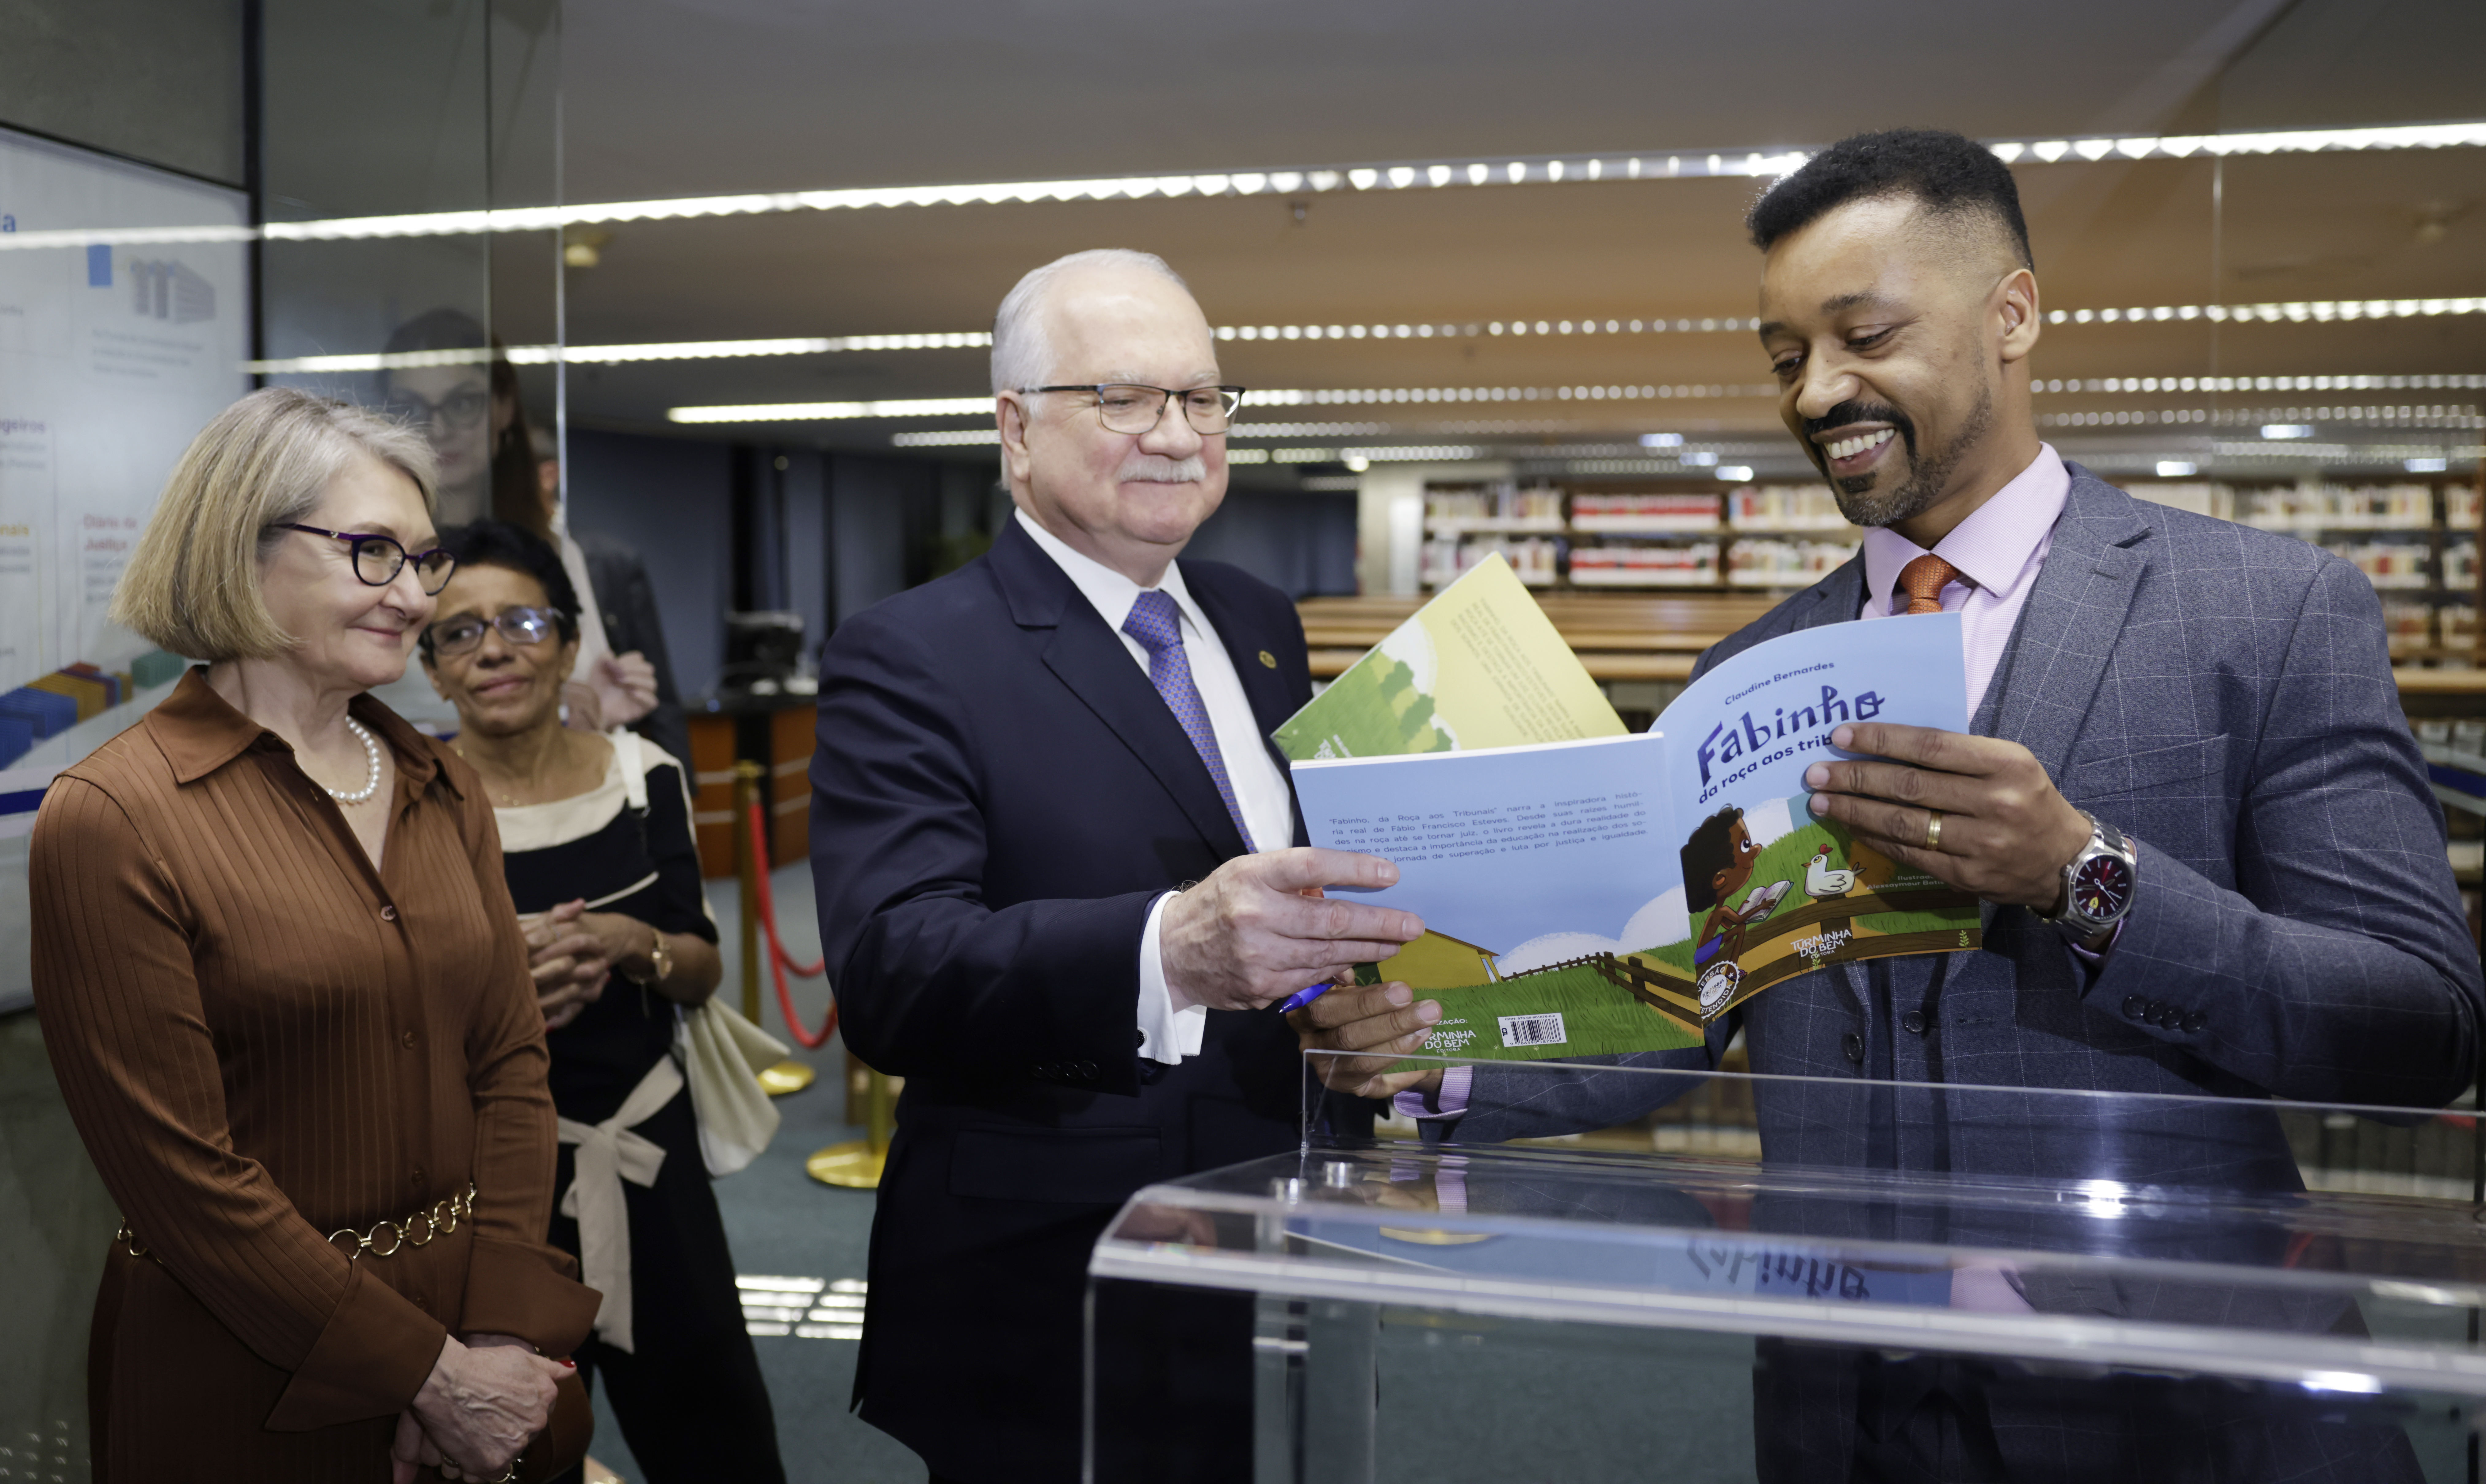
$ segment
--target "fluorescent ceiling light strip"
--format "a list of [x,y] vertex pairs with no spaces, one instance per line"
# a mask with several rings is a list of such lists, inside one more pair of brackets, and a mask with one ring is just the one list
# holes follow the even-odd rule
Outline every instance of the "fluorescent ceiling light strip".
[[683,424],[724,424],[787,421],[827,421],[859,419],[992,415],[995,406],[991,396],[961,398],[684,407],[668,409],[667,420]]
[[1989,148],[2006,162],[2095,161],[2305,152],[2335,152],[2486,146],[2486,122],[2455,122],[2371,128],[2332,128],[2201,135],[2067,138],[1990,142]]
[[[515,365],[580,364],[615,364],[908,349],[989,347],[989,332],[948,332],[813,338],[733,340],[569,346],[566,354],[557,346],[540,344],[505,347],[504,356]],[[243,371],[267,374],[364,371],[484,363],[494,356],[490,350],[478,348],[410,352],[309,356],[242,362]]]
[[[504,353],[513,365],[611,364],[897,350],[988,348],[989,332],[972,331],[579,345],[567,348],[539,344],[509,346]],[[1699,318],[1514,320],[1456,323],[1405,323],[1218,326],[1217,339],[1232,342],[1395,340],[1497,336],[1752,332],[1759,327],[1758,317],[1709,316]],[[2167,306],[2047,312],[2052,323],[2123,323],[2186,321],[2326,322],[2486,314],[2486,296],[2415,299],[2297,302],[2218,306]],[[486,349],[456,349],[392,353],[318,355],[242,362],[242,371],[262,374],[349,372],[483,363],[492,356]]]
[[2193,305],[2049,311],[2045,316],[2050,323],[2068,323],[2210,320],[2251,322],[2321,322],[2486,314],[2486,296],[2349,301],[2306,301],[2235,305]]
[[[1239,423],[1231,428],[1231,438],[1244,440],[1279,438],[1345,438],[1383,435],[1393,431],[1392,423],[1314,423],[1274,424]],[[892,435],[893,446],[904,448],[992,445],[998,442],[998,431],[992,427],[958,431],[901,432]],[[1474,427],[1453,430],[1481,430]]]
[[[1278,432],[1274,428],[1318,425],[1257,424],[1249,420],[1253,412],[1271,407],[1329,405],[1460,406],[1538,402],[1638,402],[1778,397],[1776,385],[1760,383],[1619,386],[1256,389],[1247,394],[1239,436],[1327,436],[1331,434]],[[989,396],[900,400],[785,403],[674,407],[666,415],[676,423],[704,424],[990,415],[994,405]],[[2160,391],[2223,392],[2311,390],[2450,390],[2486,388],[2486,375],[2446,373],[2404,376],[2097,378],[2094,382],[2058,383],[2065,391],[2108,391],[2107,382],[2133,392],[2153,379]]]
[[2218,393],[2304,391],[2486,390],[2486,373],[2424,373],[2400,375],[2329,375],[2125,377],[2053,379],[2043,378],[2032,381],[2032,391],[2041,394],[2136,394],[2213,392]]
[[2281,440],[2253,442],[2218,442],[2213,445],[2214,453],[2221,459],[2279,458],[2295,461],[2383,463],[2404,463],[2408,458],[2442,458],[2466,462],[2480,457],[2486,451],[2475,446],[2447,448],[2436,445],[2362,445]]
[[2486,423],[2473,406],[2404,408],[2367,407],[2208,409],[2198,408],[2157,409],[2118,412],[2047,413],[2038,415],[2039,426],[2093,428],[2196,426],[2221,428],[2296,421],[2342,426],[2461,427],[2486,426]]
[[[2399,427],[2414,424],[2449,428],[2486,428],[2486,418],[2472,408],[2347,408],[2323,409],[2284,408],[2228,409],[2214,415],[2207,409],[2172,409],[2124,414],[2076,413],[2040,415],[2041,427],[2112,430],[2120,427],[2166,429],[2196,426],[2203,427],[2255,426],[2288,416],[2306,416],[2323,425]],[[1331,438],[1382,435],[1394,432],[1426,432],[1479,436],[1520,436],[1586,430],[1593,424],[1543,422],[1450,422],[1446,423],[1238,426],[1233,434],[1237,440],[1315,437]],[[999,434],[991,427],[960,430],[897,432],[890,437],[893,448],[993,447]],[[1229,461],[1265,462],[1269,451],[1229,448]],[[1639,453],[1641,450],[1619,445],[1595,451]],[[1750,454],[1751,449],[1726,450]]]
[[1771,383],[1614,386],[1377,388],[1358,389],[1255,389],[1246,394],[1247,417],[1251,409],[1271,406],[1336,404],[1459,404],[1546,401],[1624,401],[1764,397],[1776,398],[1778,389]]
[[[1805,149],[1772,148],[1461,158],[1202,174],[753,193],[662,200],[278,222],[255,229],[227,226],[54,230],[0,234],[0,250],[129,244],[252,240],[313,241],[550,231],[571,225],[848,209],[1197,197],[1244,197],[1709,178],[1783,177],[1809,157]],[[2192,136],[2116,136],[1993,141],[1988,146],[2006,162],[2044,163],[2306,152],[2391,151],[2486,146],[2486,122],[2457,122],[2376,128],[2295,130]]]
[[[1311,324],[1219,326],[1214,333],[1222,341],[1377,340],[1498,336],[1755,332],[1762,323],[1757,316],[1665,317],[1468,321],[1463,323]],[[2046,318],[2053,323],[2109,323],[2196,320],[2295,322],[2393,318],[2486,313],[2486,297],[2137,307],[2049,311]]]
[[[1671,386],[1478,387],[1313,390],[1292,389],[1255,390],[1247,394],[1246,408],[1336,404],[1450,405],[1488,402],[1567,401],[1637,401],[1776,396],[1774,385],[1707,385]],[[989,396],[904,400],[819,402],[674,407],[667,411],[668,420],[685,425],[787,421],[830,421],[873,418],[991,415],[994,401]]]

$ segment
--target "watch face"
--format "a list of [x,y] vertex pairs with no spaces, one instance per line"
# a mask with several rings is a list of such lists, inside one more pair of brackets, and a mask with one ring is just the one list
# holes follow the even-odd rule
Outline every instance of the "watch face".
[[2114,856],[2096,856],[2083,864],[2076,872],[2071,891],[2071,905],[2078,915],[2091,921],[2106,921],[2119,917],[2129,904],[2133,889],[2133,874],[2126,861]]

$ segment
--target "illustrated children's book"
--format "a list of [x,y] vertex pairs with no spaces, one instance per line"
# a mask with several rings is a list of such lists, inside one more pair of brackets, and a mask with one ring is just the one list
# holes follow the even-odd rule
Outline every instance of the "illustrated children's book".
[[1461,576],[1348,669],[1272,735],[1291,760],[1425,754],[1626,734],[1620,719],[1505,561],[1496,553]]
[[[1820,626],[1756,645],[1690,684],[1643,736],[1582,732],[1569,740],[1391,756],[1294,755],[1293,777],[1312,844],[1380,854],[1400,867],[1396,886],[1359,897],[1419,913],[1426,935],[1362,977],[1405,980],[1443,1005],[1427,1053],[1533,1060],[1698,1045],[1710,1022],[1770,986],[1840,961],[1973,948],[1981,941],[1975,898],[1887,857],[1809,811],[1803,771],[1814,761],[1849,756],[1831,747],[1830,730],[1842,722],[1880,721],[1963,731],[1968,723],[1960,619],[1950,614]],[[1548,685],[1588,677],[1565,649]],[[1451,689],[1437,672],[1433,694]]]

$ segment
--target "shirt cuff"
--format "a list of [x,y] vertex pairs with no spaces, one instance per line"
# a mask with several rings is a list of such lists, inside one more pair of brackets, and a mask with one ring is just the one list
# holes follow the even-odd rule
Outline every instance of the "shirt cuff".
[[1395,1094],[1393,1101],[1395,1110],[1399,1113],[1418,1120],[1459,1117],[1466,1113],[1471,1090],[1474,1069],[1473,1065],[1460,1065],[1445,1069],[1440,1086],[1431,1093],[1413,1088]]
[[2100,970],[2107,955],[2111,953],[2118,941],[2125,924],[2129,920],[2128,916],[2114,922],[2103,948],[2092,949],[2082,944],[2066,942],[2067,948],[2092,976]]
[[1186,1057],[1199,1055],[1204,1040],[1206,1006],[1178,1001],[1164,973],[1160,934],[1164,908],[1177,893],[1162,893],[1151,906],[1144,929],[1140,954],[1137,1021],[1140,1056],[1166,1065],[1177,1064]]

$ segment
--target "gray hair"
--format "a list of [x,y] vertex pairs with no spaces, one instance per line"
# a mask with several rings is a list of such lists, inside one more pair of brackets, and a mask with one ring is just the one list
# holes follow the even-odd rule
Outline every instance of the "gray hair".
[[1111,248],[1076,252],[1029,271],[1005,297],[996,315],[991,345],[991,371],[993,392],[1023,391],[1044,383],[1052,373],[1052,350],[1041,315],[1042,300],[1055,279],[1067,270],[1092,266],[1125,267],[1153,273],[1189,292],[1187,282],[1158,256],[1132,249]]

